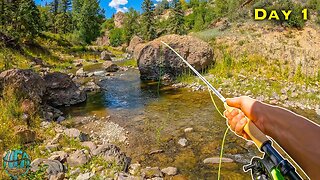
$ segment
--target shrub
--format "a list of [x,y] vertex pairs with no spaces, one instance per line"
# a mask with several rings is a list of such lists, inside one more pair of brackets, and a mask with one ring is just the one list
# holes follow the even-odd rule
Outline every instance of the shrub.
[[110,44],[114,47],[120,46],[121,45],[125,42],[124,38],[124,34],[123,29],[119,28],[114,28],[116,29],[112,29],[110,32],[109,36],[110,40]]

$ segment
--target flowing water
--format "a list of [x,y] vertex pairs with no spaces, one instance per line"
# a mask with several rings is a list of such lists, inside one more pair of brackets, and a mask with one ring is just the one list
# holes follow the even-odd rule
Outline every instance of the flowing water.
[[[81,106],[71,108],[69,112],[72,116],[95,114],[99,116],[110,116],[112,121],[119,124],[129,132],[129,146],[120,146],[125,153],[132,158],[132,163],[139,162],[144,167],[148,166],[164,168],[170,166],[178,167],[179,173],[190,179],[217,179],[218,164],[210,165],[203,163],[203,160],[210,157],[218,157],[223,134],[226,128],[226,124],[224,120],[215,109],[211,101],[208,92],[193,92],[189,89],[174,89],[170,87],[159,87],[157,82],[142,82],[139,77],[139,71],[134,69],[129,69],[128,71],[115,73],[115,76],[102,80],[100,83],[103,89],[102,93],[93,94],[89,95],[88,102]],[[242,166],[249,161],[253,155],[261,155],[254,146],[248,148],[245,141],[229,133],[226,140],[224,156],[237,160],[232,163],[223,163],[222,168],[222,179],[251,179],[250,174],[242,172]],[[187,146],[183,147],[177,142],[182,138],[187,139]],[[184,132],[184,128],[193,128],[192,132]],[[216,99],[220,110],[223,110],[222,104]],[[161,153],[150,154],[151,151],[161,150]]]

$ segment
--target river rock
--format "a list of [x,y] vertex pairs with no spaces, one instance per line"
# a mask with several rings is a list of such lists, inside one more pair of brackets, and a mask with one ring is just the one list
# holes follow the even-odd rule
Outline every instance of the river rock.
[[56,151],[52,153],[51,154],[51,155],[49,159],[52,160],[57,160],[62,163],[66,162],[68,157],[68,154],[66,152],[62,151]]
[[133,163],[135,164],[131,164],[129,167],[129,173],[132,175],[136,175],[140,172],[141,166],[142,165],[138,163]]
[[132,176],[129,174],[122,172],[118,173],[117,173],[115,177],[115,180],[141,180],[141,178],[140,177],[136,177]]
[[111,57],[112,53],[108,51],[103,51],[100,56],[101,61],[102,60],[111,61],[112,60]]
[[80,69],[76,71],[76,76],[81,77],[87,77],[87,73],[85,72],[83,68],[80,68]]
[[128,168],[131,161],[131,159],[124,154],[126,153],[121,152],[119,147],[116,146],[111,144],[105,144],[101,145],[96,149],[92,151],[92,155],[95,156],[101,156],[108,162],[115,162],[117,165],[122,167],[122,170],[126,171]]
[[99,92],[101,89],[100,85],[99,87],[95,82],[89,81],[91,82],[87,82],[84,87],[84,90],[88,92]]
[[143,44],[139,44],[135,49],[133,54],[138,54],[138,66],[140,71],[141,79],[150,80],[157,80],[162,76],[166,74],[171,78],[173,78],[190,69],[186,66],[183,62],[174,52],[162,44],[161,41],[168,43],[172,47],[193,66],[196,70],[200,71],[206,68],[210,65],[214,63],[213,51],[209,44],[197,38],[190,36],[168,35],[159,38],[150,42]]
[[118,66],[112,62],[110,61],[105,61],[103,64],[103,66],[107,72],[115,72],[119,70]]
[[85,150],[78,150],[76,151],[67,158],[67,162],[69,166],[73,167],[78,166],[80,166],[87,163],[90,159],[89,155],[85,153]]
[[81,133],[80,130],[79,130],[75,128],[69,128],[71,129],[66,129],[64,130],[64,134],[71,138],[78,138],[79,137]]
[[187,128],[183,130],[185,131],[183,132],[188,133],[193,131],[193,128]]
[[[207,158],[202,162],[205,164],[218,164],[220,160],[220,158],[218,157],[215,157],[211,158]],[[221,162],[222,161],[224,163],[228,163],[233,162],[233,160],[229,158],[222,158]]]
[[20,126],[15,126],[14,129],[14,135],[15,137],[19,137],[19,139],[22,143],[26,144],[27,143],[34,142],[36,137],[36,135],[35,131],[29,129],[27,126],[22,125]]
[[31,168],[29,169],[33,172],[34,172],[38,171],[41,167],[45,167],[46,165],[46,173],[48,177],[58,175],[56,174],[62,173],[64,172],[64,168],[62,164],[58,161],[57,160],[53,160],[38,158],[33,161],[32,162],[30,165]]
[[44,94],[46,89],[45,82],[41,76],[35,72],[31,70],[27,69],[26,70],[18,69],[10,69],[12,70],[3,71],[0,75],[0,91],[1,91],[6,87],[11,87],[14,91],[19,93],[20,94],[24,95],[24,97],[30,99],[34,102],[36,103],[40,103],[42,102],[42,98]]
[[144,42],[140,37],[136,36],[134,36],[131,40],[128,47],[127,46],[127,51],[129,54],[133,54],[135,49],[136,48],[138,44],[142,44]]
[[163,177],[163,175],[161,171],[158,167],[148,167],[146,168],[141,170],[141,173],[142,177],[146,179],[151,178],[159,177]]
[[96,175],[93,173],[90,172],[86,173],[82,174],[82,173],[77,176],[76,180],[88,180],[94,177]]
[[50,73],[44,76],[44,79],[46,83],[46,88],[45,99],[48,104],[55,106],[68,106],[77,104],[86,101],[87,96],[86,95],[85,91],[81,91],[79,88],[72,80],[67,74],[65,74],[58,72],[53,72],[55,73]]
[[94,145],[96,144],[90,141],[85,141],[87,142],[82,142],[82,146],[87,147],[89,148],[91,152],[95,150],[97,147],[98,146]]
[[176,175],[178,171],[176,167],[168,167],[161,170],[164,174],[171,176],[172,176]]
[[178,143],[182,146],[184,147],[187,146],[188,141],[186,140],[188,139],[182,138],[180,139],[179,139]]
[[58,109],[48,105],[41,105],[40,108],[40,114],[42,118],[46,121],[52,121],[57,119],[64,114],[63,113],[63,112]]
[[63,173],[59,173],[55,175],[51,175],[49,180],[64,180],[65,176],[65,174]]
[[59,148],[60,150],[60,145],[58,144],[48,144],[44,147],[50,152],[53,152],[58,150]]

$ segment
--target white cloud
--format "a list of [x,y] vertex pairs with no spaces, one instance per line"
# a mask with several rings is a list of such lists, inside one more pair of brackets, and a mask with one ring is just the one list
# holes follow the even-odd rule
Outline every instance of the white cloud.
[[121,11],[122,12],[127,12],[128,10],[128,8],[124,6],[128,3],[128,0],[112,0],[109,4],[110,7],[115,8],[117,12]]

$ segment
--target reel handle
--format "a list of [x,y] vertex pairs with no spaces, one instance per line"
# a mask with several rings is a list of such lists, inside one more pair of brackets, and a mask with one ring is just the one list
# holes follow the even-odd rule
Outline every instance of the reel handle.
[[[261,148],[265,142],[269,141],[269,140],[265,134],[261,132],[261,130],[257,128],[255,124],[248,118],[246,116],[247,122],[247,123],[244,127],[244,131],[248,134],[251,139],[255,144],[258,148],[260,151],[261,149]],[[240,109],[228,106],[226,102],[224,104],[225,109],[229,112],[231,112],[235,109],[239,111],[241,111]]]

